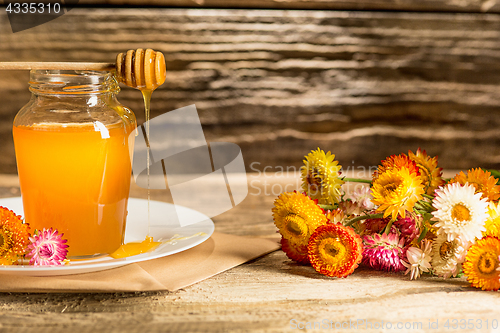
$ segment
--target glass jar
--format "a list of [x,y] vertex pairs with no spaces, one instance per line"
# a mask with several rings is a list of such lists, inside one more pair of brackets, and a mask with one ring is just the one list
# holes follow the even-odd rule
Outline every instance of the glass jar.
[[133,146],[135,137],[136,119],[132,111],[119,103],[115,96],[120,89],[111,72],[42,70],[32,70],[30,76],[31,101],[19,111],[14,120],[13,133],[18,172],[26,222],[30,224],[31,231],[52,228],[63,234],[68,241],[68,257],[73,258],[87,258],[112,253],[123,243],[130,186]]

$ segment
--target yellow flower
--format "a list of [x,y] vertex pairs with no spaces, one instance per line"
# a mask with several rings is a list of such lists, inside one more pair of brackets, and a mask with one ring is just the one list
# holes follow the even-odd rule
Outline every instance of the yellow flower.
[[311,264],[315,270],[322,274],[333,277],[346,277],[351,274],[358,266],[362,259],[363,245],[360,237],[349,227],[345,227],[339,224],[331,224],[319,227],[312,235],[308,245],[308,254]]
[[475,244],[471,246],[467,253],[465,262],[463,265],[464,274],[467,276],[467,280],[475,287],[484,290],[496,290],[500,289],[500,269],[499,265],[500,247],[500,239],[489,236],[479,240]]
[[487,231],[483,232],[483,236],[492,236],[500,238],[500,203],[494,204],[496,203],[490,202],[488,208],[488,218],[486,219],[485,226],[486,230]]
[[303,161],[305,165],[301,168],[302,182],[302,189],[313,199],[318,199],[320,204],[331,204],[339,202],[341,195],[340,187],[345,182],[339,178],[341,167],[335,159],[335,155],[330,152],[326,153],[318,147],[318,150],[310,152]]
[[327,223],[327,219],[322,210],[316,203],[307,196],[303,194],[294,192],[284,192],[274,202],[273,214],[274,222],[282,236],[297,246],[307,246],[309,238],[316,228]]
[[421,151],[419,147],[415,155],[413,152],[409,151],[409,158],[416,163],[419,169],[422,182],[425,186],[425,190],[428,195],[432,195],[436,189],[440,186],[444,184],[444,180],[442,177],[442,168],[437,168],[437,156],[432,158],[428,156],[425,150]]
[[378,212],[383,212],[385,217],[391,216],[394,221],[399,215],[404,218],[406,210],[411,212],[416,202],[422,199],[422,194],[424,194],[424,188],[419,176],[412,172],[407,168],[404,167],[398,170],[396,169],[390,169],[379,175],[373,183],[372,192],[373,198],[372,202],[376,205],[380,205],[377,209]]
[[474,169],[467,170],[467,175],[462,171],[453,178],[449,183],[458,183],[464,185],[467,183],[472,184],[475,188],[475,193],[482,193],[482,198],[487,198],[488,201],[497,201],[500,197],[500,185],[496,185],[497,179],[490,174],[492,173],[479,168]]
[[28,230],[29,228],[28,224],[23,223],[21,217],[4,207],[0,207],[0,265],[11,265],[17,261],[21,256],[25,254],[27,246],[29,243],[29,234]]

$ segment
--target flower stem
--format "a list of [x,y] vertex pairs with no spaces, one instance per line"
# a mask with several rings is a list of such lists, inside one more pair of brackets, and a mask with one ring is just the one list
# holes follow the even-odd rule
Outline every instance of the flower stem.
[[435,209],[429,202],[422,201],[418,201],[415,203],[415,207],[419,210],[423,210],[427,212],[431,212],[436,210]]
[[387,225],[386,226],[384,232],[385,234],[389,234],[390,231],[392,227],[394,221],[395,220],[391,218],[391,219]]
[[343,180],[347,182],[355,182],[371,184],[372,182],[372,181],[367,179],[351,178],[344,177]]
[[324,205],[322,204],[318,204],[319,207],[326,211],[328,210],[332,210],[336,209],[336,205],[330,205],[326,204]]
[[356,222],[367,219],[370,219],[383,218],[383,213],[379,213],[381,214],[369,214],[358,216],[349,220],[346,220],[344,224],[344,226],[350,226]]
[[426,198],[431,200],[431,202],[434,198],[434,196],[426,194],[422,194],[422,196]]

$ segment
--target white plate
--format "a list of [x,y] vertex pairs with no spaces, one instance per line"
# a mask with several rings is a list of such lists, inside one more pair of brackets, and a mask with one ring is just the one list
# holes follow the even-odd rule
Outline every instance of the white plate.
[[[188,249],[200,244],[209,238],[214,230],[213,220],[199,212],[185,207],[176,206],[179,217],[190,219],[198,222],[185,226],[179,226],[177,220],[168,217],[173,208],[172,204],[150,200],[150,234],[155,241],[160,240],[164,241],[172,238],[187,237],[187,239],[179,240],[161,245],[151,252],[125,258],[115,259],[109,256],[83,260],[71,260],[68,265],[60,266],[32,266],[26,265],[0,266],[0,274],[35,276],[48,276],[78,274],[105,270],[143,261],[154,259],[174,254]],[[125,243],[144,240],[148,232],[147,216],[148,212],[148,200],[130,198],[128,205],[128,214],[125,238]],[[0,199],[0,206],[3,206],[24,217],[21,197]]]

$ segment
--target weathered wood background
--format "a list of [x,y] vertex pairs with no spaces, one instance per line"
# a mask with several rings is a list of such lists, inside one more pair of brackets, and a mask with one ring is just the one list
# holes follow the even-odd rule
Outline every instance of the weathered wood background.
[[[150,47],[162,51],[166,56],[168,70],[167,81],[153,96],[153,116],[190,104],[196,104],[208,141],[231,141],[241,146],[247,167],[260,170],[266,166],[298,166],[306,152],[319,146],[334,152],[343,165],[375,165],[387,155],[421,147],[433,155],[439,155],[440,166],[447,168],[500,167],[500,161],[500,31],[500,5],[494,0],[401,1],[393,0],[364,1],[344,0],[283,1],[261,0],[248,1],[192,0],[151,1],[125,0],[80,0],[79,6],[60,18],[28,30],[13,34],[5,11],[0,14],[0,61],[113,61],[117,53],[129,49]],[[16,172],[11,130],[13,116],[29,99],[27,72],[4,72],[0,73],[0,155],[0,172]],[[138,91],[124,87],[118,97],[122,103],[133,108],[141,122],[143,118],[142,99]],[[150,5],[148,9],[137,6]]]

